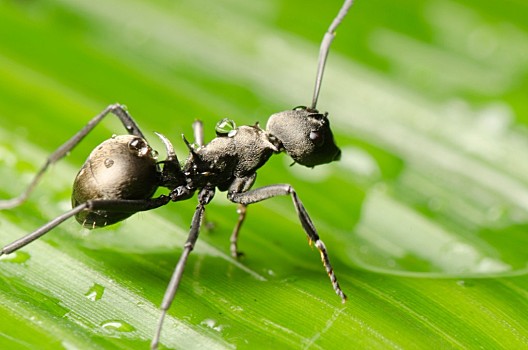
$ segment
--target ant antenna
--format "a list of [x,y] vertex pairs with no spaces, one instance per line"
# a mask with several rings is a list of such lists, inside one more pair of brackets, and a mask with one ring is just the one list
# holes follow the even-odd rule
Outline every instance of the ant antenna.
[[324,36],[321,45],[319,55],[319,59],[316,78],[313,98],[312,102],[311,109],[315,110],[321,85],[324,69],[330,46],[336,34],[335,31],[346,15],[349,9],[353,5],[353,0],[345,0],[338,14],[334,19]]

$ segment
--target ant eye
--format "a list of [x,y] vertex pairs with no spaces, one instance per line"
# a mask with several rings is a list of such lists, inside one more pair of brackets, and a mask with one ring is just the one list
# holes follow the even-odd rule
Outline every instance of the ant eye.
[[324,142],[324,137],[320,132],[312,131],[311,131],[309,135],[310,140],[317,146],[321,146]]

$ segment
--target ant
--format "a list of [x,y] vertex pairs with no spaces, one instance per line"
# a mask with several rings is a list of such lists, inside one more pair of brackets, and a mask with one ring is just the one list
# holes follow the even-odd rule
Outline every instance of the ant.
[[[319,250],[322,261],[336,294],[345,302],[346,297],[338,282],[328,256],[327,250],[306,210],[293,187],[288,184],[278,184],[251,189],[256,179],[256,171],[265,164],[272,155],[285,152],[297,163],[309,167],[339,160],[341,152],[335,143],[327,113],[319,113],[316,106],[327,56],[337,27],[341,23],[354,0],[346,0],[324,36],[321,44],[313,99],[310,107],[299,107],[271,115],[264,130],[257,124],[237,127],[233,121],[226,118],[216,124],[217,137],[204,145],[202,124],[196,121],[193,125],[195,145],[182,136],[189,151],[187,159],[181,164],[171,143],[163,134],[156,133],[166,147],[167,159],[157,162],[157,154],[150,146],[137,124],[121,104],[112,104],[91,120],[78,132],[49,156],[47,160],[23,193],[15,198],[0,201],[0,209],[8,209],[22,204],[33,190],[49,166],[67,155],[102,120],[108,115],[113,114],[119,119],[129,134],[114,136],[96,147],[91,153],[74,180],[72,198],[72,209],[57,217],[33,232],[3,247],[0,251],[0,256],[14,252],[42,236],[69,218],[74,217],[82,226],[90,229],[112,225],[125,219],[137,212],[151,210],[173,202],[189,199],[197,192],[198,204],[192,219],[190,231],[181,256],[175,268],[160,307],[161,314],[151,345],[152,350],[158,347],[164,320],[178,289],[188,257],[197,241],[206,206],[213,198],[216,190],[227,192],[227,199],[239,205],[239,217],[230,239],[231,254],[235,259],[240,255],[237,246],[239,232],[246,215],[246,206],[277,196],[290,195],[302,226],[310,242]],[[168,188],[170,193],[152,197],[159,187]]]

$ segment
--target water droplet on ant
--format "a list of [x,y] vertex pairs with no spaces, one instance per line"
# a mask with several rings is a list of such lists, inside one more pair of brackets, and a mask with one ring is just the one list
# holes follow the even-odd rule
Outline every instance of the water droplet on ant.
[[227,136],[231,137],[235,135],[230,135],[231,132],[235,131],[236,127],[236,125],[234,121],[228,118],[225,118],[221,120],[216,124],[215,129],[217,136]]
[[106,168],[109,168],[113,166],[114,162],[111,158],[107,158],[104,160],[104,164]]

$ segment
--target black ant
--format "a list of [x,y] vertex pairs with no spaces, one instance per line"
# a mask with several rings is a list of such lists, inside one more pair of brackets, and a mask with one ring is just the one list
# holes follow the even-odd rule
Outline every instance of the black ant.
[[[231,255],[236,258],[239,254],[237,247],[238,236],[248,205],[277,196],[290,195],[303,228],[320,253],[322,261],[334,289],[344,302],[346,297],[339,284],[330,263],[326,248],[301,201],[292,186],[288,184],[279,184],[251,189],[256,179],[256,172],[272,155],[285,151],[296,163],[310,167],[339,160],[341,151],[335,144],[327,114],[318,113],[316,106],[328,51],[337,28],[354,1],[346,0],[324,36],[321,46],[313,99],[310,107],[300,107],[274,114],[269,118],[265,130],[258,125],[236,127],[233,121],[225,118],[216,125],[217,137],[207,144],[203,143],[202,125],[199,121],[193,124],[195,144],[191,144],[183,137],[190,153],[181,165],[172,145],[164,135],[156,134],[164,142],[168,157],[163,161],[156,161],[156,152],[152,149],[136,123],[124,107],[118,104],[110,105],[52,154],[27,188],[20,196],[9,200],[0,201],[0,209],[12,208],[24,202],[49,166],[65,156],[104,118],[110,114],[117,116],[127,130],[129,135],[115,136],[105,141],[94,149],[74,180],[72,198],[73,209],[57,217],[35,231],[3,247],[0,255],[12,253],[42,236],[66,220],[74,216],[81,225],[90,229],[110,225],[121,221],[138,212],[158,208],[169,203],[189,199],[198,191],[198,204],[192,220],[190,231],[181,256],[176,266],[160,307],[161,315],[150,348],[157,348],[165,316],[175,296],[189,255],[197,240],[206,205],[212,200],[216,189],[227,192],[227,198],[232,202],[239,204],[239,218],[231,237]],[[152,198],[159,186],[171,190],[168,194]]]

